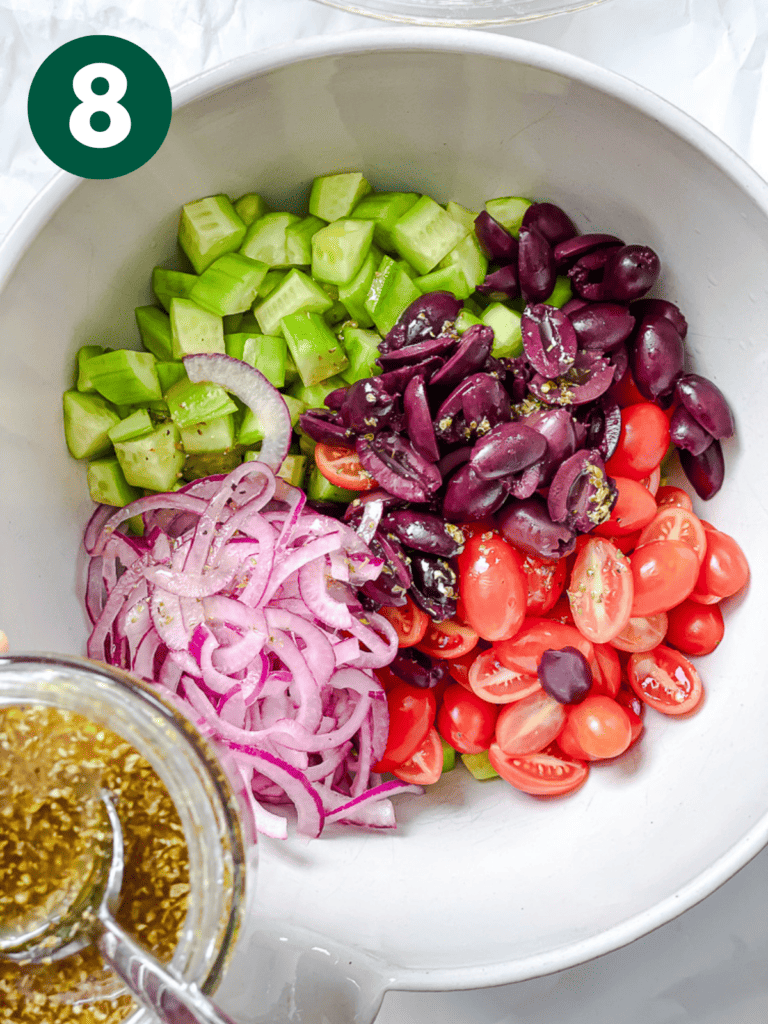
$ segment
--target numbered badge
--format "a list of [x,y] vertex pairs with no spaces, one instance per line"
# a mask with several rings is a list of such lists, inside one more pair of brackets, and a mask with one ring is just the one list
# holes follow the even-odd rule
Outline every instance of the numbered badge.
[[111,35],[90,35],[66,43],[53,52],[38,69],[29,91],[28,116],[32,133],[43,152],[59,167],[81,177],[103,179],[122,176],[140,167],[156,153],[166,136],[171,120],[171,93],[166,78],[156,61],[142,48],[126,40]]

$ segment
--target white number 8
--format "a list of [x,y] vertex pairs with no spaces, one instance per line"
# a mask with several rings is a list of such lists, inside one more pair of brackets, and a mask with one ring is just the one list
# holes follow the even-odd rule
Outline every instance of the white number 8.
[[[83,67],[74,76],[72,86],[74,93],[82,102],[75,107],[70,117],[69,128],[72,135],[77,141],[90,148],[110,148],[122,142],[128,135],[131,129],[131,118],[127,109],[119,103],[127,89],[127,78],[121,69],[112,64],[95,62]],[[91,125],[91,116],[98,112],[105,112],[111,121],[104,131],[96,131]],[[103,94],[93,93],[93,83],[98,78],[106,79],[109,89]]]

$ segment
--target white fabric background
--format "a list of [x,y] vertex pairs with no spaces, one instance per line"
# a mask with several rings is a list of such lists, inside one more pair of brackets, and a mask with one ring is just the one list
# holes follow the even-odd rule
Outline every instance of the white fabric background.
[[[673,923],[619,951],[552,977],[484,991],[444,993],[388,993],[377,1024],[700,1024],[766,1024],[768,1020],[768,850],[713,895]],[[0,238],[56,170],[34,143],[26,118],[26,97],[35,70],[54,49],[73,38],[92,33],[118,34],[144,47],[159,61],[172,86],[196,73],[246,53],[302,37],[386,27],[381,23],[301,0],[0,0]],[[704,123],[768,178],[768,8],[767,0],[609,0],[603,5],[575,14],[497,31],[553,45],[616,71],[654,90]],[[641,862],[627,865],[627,883],[644,868]]]

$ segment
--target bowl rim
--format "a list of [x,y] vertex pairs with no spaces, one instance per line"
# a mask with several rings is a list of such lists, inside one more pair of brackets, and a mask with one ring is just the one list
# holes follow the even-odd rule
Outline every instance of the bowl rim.
[[[730,146],[687,113],[645,87],[617,73],[547,45],[513,37],[458,28],[413,28],[360,30],[300,40],[243,55],[184,80],[172,89],[174,110],[242,82],[292,65],[324,58],[341,58],[375,52],[430,52],[480,56],[506,60],[566,77],[609,96],[652,118],[694,148],[740,188],[768,217],[768,183]],[[729,850],[675,893],[651,907],[594,936],[521,959],[459,968],[414,968],[382,963],[382,977],[388,989],[438,991],[488,987],[532,979],[572,967],[617,949],[671,921],[718,889],[768,844],[768,806],[760,818]],[[27,206],[0,243],[0,302],[5,284],[45,224],[83,180],[60,170]]]

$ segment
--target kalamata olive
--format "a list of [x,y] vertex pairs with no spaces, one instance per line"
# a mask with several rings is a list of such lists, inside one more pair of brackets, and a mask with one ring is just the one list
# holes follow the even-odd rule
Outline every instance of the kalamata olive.
[[577,236],[556,244],[554,248],[554,257],[558,273],[566,270],[582,257],[596,250],[611,246],[623,246],[623,241],[619,238],[610,234],[594,233]]
[[567,272],[573,290],[578,296],[590,301],[605,301],[607,296],[603,283],[604,271],[609,259],[618,247],[614,246],[595,248],[581,256]]
[[378,557],[382,558],[387,568],[394,576],[398,583],[406,589],[410,587],[412,582],[412,577],[408,559],[400,541],[395,536],[389,536],[382,529],[378,529],[369,544],[370,551]]
[[389,669],[398,677],[411,685],[424,689],[436,687],[448,674],[447,664],[444,660],[433,659],[415,648],[400,648],[398,653],[390,664]]
[[684,449],[694,456],[702,454],[713,440],[712,435],[707,431],[694,419],[683,405],[678,405],[670,419],[670,440],[677,448]]
[[299,425],[302,431],[315,441],[333,444],[349,444],[351,433],[339,419],[336,413],[322,408],[317,408],[300,414]]
[[337,411],[342,407],[346,398],[347,391],[347,387],[340,387],[329,393],[324,400],[324,405],[329,409]]
[[345,521],[354,524],[361,519],[365,505],[374,502],[381,502],[384,514],[393,509],[401,507],[405,503],[403,499],[398,498],[381,488],[376,488],[368,491],[361,492],[345,507],[343,517]]
[[452,293],[445,291],[438,291],[423,294],[416,299],[403,311],[395,325],[385,336],[380,345],[380,352],[387,352],[443,333],[447,326],[455,321],[462,304]]
[[[518,404],[524,400],[528,392],[528,382],[535,373],[524,354],[514,357],[508,357],[496,361],[501,363],[505,371],[500,378],[504,380],[505,386],[512,403]],[[487,366],[492,362],[493,357],[489,357]]]
[[435,428],[437,437],[448,442],[458,442],[482,435],[501,422],[508,422],[511,418],[511,405],[509,395],[497,378],[485,373],[475,373],[456,387],[441,405],[435,418]]
[[567,301],[564,305],[560,307],[567,316],[572,319],[574,313],[590,305],[589,301],[578,296],[574,296]]
[[483,324],[473,325],[462,335],[454,352],[434,374],[430,381],[430,385],[452,387],[482,368],[491,352],[494,338],[493,329]]
[[546,458],[542,471],[542,484],[548,483],[559,464],[575,452],[578,447],[573,418],[570,412],[562,408],[549,408],[528,414],[520,422],[534,429],[544,437],[547,444]]
[[551,649],[544,651],[540,659],[537,674],[543,689],[553,698],[563,704],[575,704],[585,700],[593,681],[591,667],[583,654],[577,649],[571,646],[567,646],[559,650]]
[[596,449],[578,451],[561,465],[556,472],[549,489],[547,503],[549,515],[554,522],[563,523],[575,530],[585,533],[609,518],[618,495],[615,485],[606,474],[604,461]]
[[415,365],[407,365],[381,373],[376,378],[380,386],[393,396],[401,395],[414,375],[419,375],[428,383],[432,374],[442,365],[443,359],[438,356],[433,356]]
[[460,528],[451,523],[447,523],[437,515],[405,509],[394,511],[381,520],[381,530],[394,534],[404,546],[423,552],[450,558],[459,554],[463,548],[464,536]]
[[458,592],[456,572],[447,560],[437,556],[415,553],[412,558],[411,566],[413,578],[413,584],[409,592],[414,600],[434,621],[442,621],[455,617]]
[[684,345],[681,337],[669,320],[662,318],[648,320],[642,320],[630,344],[630,364],[633,377],[639,391],[647,399],[654,400],[669,393],[683,370],[684,360]]
[[439,470],[444,480],[450,476],[454,470],[468,461],[472,452],[472,445],[468,444],[454,449],[442,457],[437,464]]
[[499,425],[475,443],[469,463],[482,479],[491,480],[519,472],[541,459],[547,451],[547,441],[539,432],[529,426],[516,422]]
[[640,298],[651,288],[658,278],[660,270],[660,261],[658,255],[649,246],[633,244],[621,247],[613,252],[605,267],[602,284],[604,297],[610,301],[623,302],[630,302]]
[[629,355],[625,344],[622,344],[606,353],[605,357],[614,368],[614,372],[613,383],[616,383],[622,379],[628,370],[629,364]]
[[586,303],[576,310],[568,314],[574,330],[579,346],[584,349],[605,352],[618,346],[630,336],[635,326],[635,319],[625,306],[615,303],[599,302],[601,303]]
[[578,446],[597,450],[605,462],[609,459],[616,449],[620,437],[622,420],[619,405],[606,395],[592,405],[579,407],[576,418],[576,422],[581,422],[585,428],[585,433]]
[[530,498],[543,484],[544,458],[519,471],[504,478],[504,484],[507,491],[511,496],[520,499]]
[[663,317],[671,322],[683,339],[686,337],[688,327],[686,319],[677,305],[665,299],[653,299],[645,298],[632,303],[630,307],[630,313],[635,316],[638,322],[643,319],[654,319],[658,317]]
[[577,352],[573,365],[564,373],[554,379],[549,379],[540,374],[535,374],[528,383],[529,390],[542,401],[550,405],[579,405],[594,400],[607,391],[614,379],[614,366],[609,360],[588,350]]
[[408,365],[412,366],[434,356],[446,357],[457,345],[456,335],[442,334],[428,338],[395,350],[380,353],[377,361],[385,371]]
[[364,469],[372,475],[380,486],[394,495],[409,501],[424,502],[441,486],[442,479],[437,468],[417,453],[413,446],[392,430],[384,430],[374,435],[362,435],[356,439],[356,450]]
[[378,377],[370,377],[354,382],[346,391],[344,399],[338,410],[339,420],[356,435],[389,426],[396,430],[400,429],[402,422],[399,403],[381,384]]
[[558,205],[548,202],[538,202],[530,205],[526,210],[522,220],[522,226],[527,228],[533,227],[541,233],[553,247],[576,236],[577,230],[574,224],[564,211]]
[[430,463],[437,462],[440,456],[427,397],[426,388],[423,377],[417,376],[411,379],[406,387],[403,397],[403,403],[405,426],[412,445],[419,454]]
[[697,374],[691,373],[678,378],[675,388],[675,397],[686,409],[691,416],[712,436],[719,439],[732,436],[734,431],[734,422],[728,403],[719,388],[709,380]]
[[500,508],[506,498],[507,493],[502,480],[483,480],[474,470],[471,465],[467,464],[460,468],[449,480],[443,500],[442,512],[445,519],[455,521],[471,521],[481,519]]
[[576,533],[565,525],[554,523],[549,515],[545,501],[537,494],[525,500],[513,500],[494,516],[499,529],[504,538],[525,554],[531,554],[550,560],[555,560],[569,554],[574,550],[576,542]]
[[523,312],[521,319],[521,328],[524,350],[529,362],[537,372],[550,379],[566,371],[573,363],[577,349],[577,337],[570,320],[560,309],[544,304],[529,304]]
[[481,284],[475,289],[482,294],[496,301],[502,301],[517,298],[520,293],[520,289],[517,268],[513,262],[500,267],[488,273]]
[[518,238],[518,273],[521,292],[527,304],[542,302],[552,293],[556,280],[555,262],[551,245],[537,229],[521,227]]
[[366,597],[375,607],[379,606],[400,607],[405,606],[407,602],[406,596],[407,592],[395,578],[391,571],[385,567],[375,581],[366,581],[358,592],[362,603],[367,606]]
[[505,263],[510,263],[516,259],[518,254],[518,243],[514,236],[484,210],[479,213],[474,222],[475,233],[481,248],[489,259]]
[[714,496],[721,488],[724,477],[724,461],[721,444],[716,438],[699,456],[692,455],[683,449],[679,452],[681,464],[686,476],[700,498],[707,500]]

